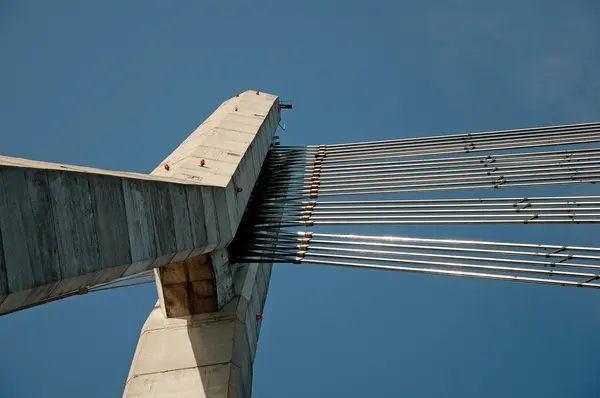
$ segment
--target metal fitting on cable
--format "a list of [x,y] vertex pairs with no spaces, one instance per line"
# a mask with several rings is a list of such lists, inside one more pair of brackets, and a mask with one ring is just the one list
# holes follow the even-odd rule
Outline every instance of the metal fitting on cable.
[[562,247],[551,253],[547,253],[546,256],[547,257],[548,257],[553,254],[557,254],[565,250],[566,250],[567,247],[566,246],[562,246]]
[[303,260],[306,254],[306,251],[300,250],[296,253],[296,256],[294,260],[293,261],[294,264],[300,264]]
[[[572,259],[573,257],[573,255],[571,253],[564,258],[557,262],[551,263],[552,268],[553,267],[557,265]],[[550,256],[547,253],[546,257]]]
[[[301,218],[305,225],[309,225],[311,226],[313,225],[313,221],[311,219],[313,213],[314,205],[315,204],[309,204],[305,206],[303,213],[302,212],[303,216]],[[315,201],[311,201],[311,203],[313,202]]]
[[524,202],[528,201],[529,200],[526,196],[525,198],[523,198],[518,202],[514,204],[513,203],[513,207],[515,207]]
[[297,250],[296,256],[299,257],[304,258],[306,256],[307,252],[306,250],[299,250],[298,252]]
[[326,147],[321,145],[315,155],[316,160],[321,160],[327,156],[326,151]]
[[319,150],[318,151],[315,155],[315,159],[313,164],[313,168],[311,178],[314,186],[315,181],[319,181],[320,179],[320,175],[322,171],[322,165],[323,159],[326,155],[324,146],[319,146]]
[[494,169],[492,170],[487,171],[486,175],[487,174],[488,176],[492,175],[490,174],[499,170],[499,168],[498,167],[494,167]]
[[532,204],[530,203],[526,203],[525,206],[516,209],[516,212],[520,212],[520,211],[525,209],[531,206]]
[[496,162],[496,158],[491,157],[493,156],[488,156],[484,159],[480,160],[480,163],[483,163],[485,168],[486,167],[490,164]]
[[528,222],[536,219],[540,217],[538,216],[540,215],[536,214],[532,216],[529,220],[525,220],[524,223],[525,224],[529,223]]
[[317,169],[317,162],[318,162],[322,161],[320,159],[316,159],[311,180],[310,189],[310,198],[314,198],[318,197],[318,192],[320,184],[320,178],[321,168],[319,165]]

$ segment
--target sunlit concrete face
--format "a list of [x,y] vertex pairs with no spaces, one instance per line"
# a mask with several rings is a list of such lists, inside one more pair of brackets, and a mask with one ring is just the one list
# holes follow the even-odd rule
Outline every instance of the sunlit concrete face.
[[[181,318],[165,318],[158,305],[154,309],[143,328],[124,393],[124,397],[169,397],[173,396],[190,397],[229,397],[230,384],[239,385],[240,351],[247,351],[245,341],[236,331],[244,327],[235,315],[235,301],[230,306],[217,313],[198,315]],[[235,350],[238,352],[237,361],[233,359]]]

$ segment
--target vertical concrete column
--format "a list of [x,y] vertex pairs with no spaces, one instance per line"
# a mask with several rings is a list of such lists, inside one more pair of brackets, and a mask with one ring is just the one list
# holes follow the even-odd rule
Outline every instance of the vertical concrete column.
[[128,398],[139,397],[157,398],[162,397],[197,397],[224,398],[250,396],[237,390],[239,389],[250,391],[251,385],[251,376],[242,381],[242,368],[247,368],[251,365],[245,355],[247,351],[247,343],[242,322],[237,318],[235,310],[237,302],[233,301],[227,306],[217,313],[195,315],[181,318],[165,318],[158,304],[153,310],[143,328],[123,396]]
[[247,91],[225,102],[160,165],[152,172],[154,176],[193,180],[211,186],[211,192],[203,192],[202,199],[207,236],[216,235],[218,243],[208,251],[196,251],[185,258],[160,266],[155,271],[159,300],[143,328],[125,388],[124,397],[170,398],[174,397],[243,398],[251,396],[252,378],[252,365],[255,357],[262,312],[270,278],[271,264],[254,264],[235,266],[229,263],[226,247],[234,238],[271,144],[280,119],[277,97],[269,94]]
[[159,301],[151,313],[142,330],[123,396],[125,398],[200,398],[247,398],[251,396],[253,362],[255,357],[263,309],[267,293],[272,264],[247,264],[234,267],[234,297],[220,310],[216,312],[172,318],[166,318]]

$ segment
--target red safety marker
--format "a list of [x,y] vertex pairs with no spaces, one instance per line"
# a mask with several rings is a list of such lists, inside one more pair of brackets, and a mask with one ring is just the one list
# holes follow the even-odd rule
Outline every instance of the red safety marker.
[[258,315],[256,316],[257,320],[261,320],[262,319],[262,315]]
[[167,171],[171,169],[170,168],[168,164],[165,164],[164,167]]
[[200,161],[200,166],[203,166],[201,167],[205,166],[205,161],[206,160],[202,159]]
[[244,190],[243,189],[238,187],[236,190],[239,194],[240,193]]
[[256,91],[256,95],[259,95],[259,91]]
[[239,97],[239,94],[236,94],[236,97]]

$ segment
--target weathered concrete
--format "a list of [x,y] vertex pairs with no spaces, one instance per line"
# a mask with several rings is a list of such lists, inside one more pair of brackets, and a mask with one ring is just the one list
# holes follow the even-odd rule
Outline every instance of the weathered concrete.
[[219,309],[215,273],[211,256],[206,253],[180,262],[170,264],[154,270],[161,307],[166,317],[179,317],[196,314],[215,312]]
[[234,269],[234,289],[235,297],[218,312],[175,318],[166,318],[158,303],[143,328],[128,378],[123,397],[128,398],[206,397],[211,398],[247,398],[251,396],[252,378],[252,365],[255,357],[261,322],[257,316],[262,314],[269,284],[271,264],[250,264]]
[[233,274],[226,249],[217,249],[208,254],[191,257],[184,261],[169,264],[158,268],[154,270],[158,293],[161,308],[165,317],[170,318],[214,312],[223,307],[234,297]]
[[[108,171],[10,158],[0,157],[0,314],[9,312],[124,276],[175,263],[223,248],[232,240],[279,122],[277,96],[249,91],[225,102],[195,131],[150,175]],[[233,296],[231,270],[226,267],[216,268],[213,261],[218,305],[226,303]],[[200,166],[200,159],[205,159],[205,167]]]

